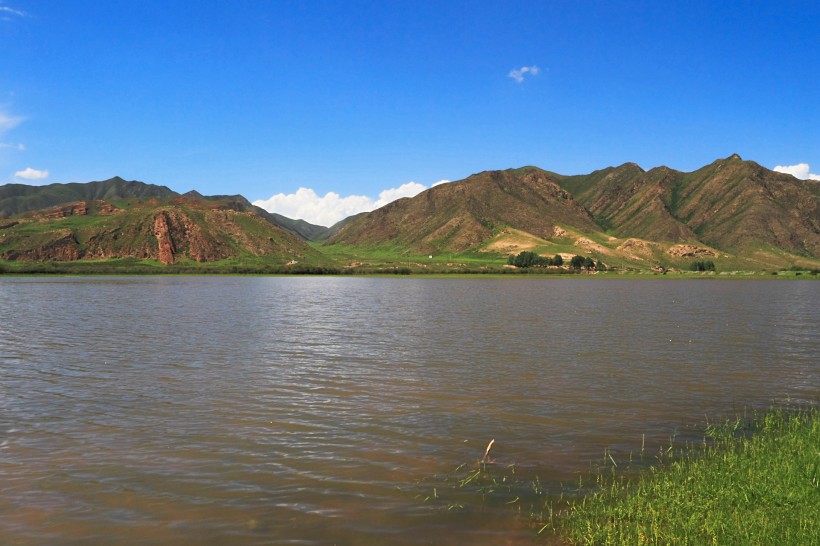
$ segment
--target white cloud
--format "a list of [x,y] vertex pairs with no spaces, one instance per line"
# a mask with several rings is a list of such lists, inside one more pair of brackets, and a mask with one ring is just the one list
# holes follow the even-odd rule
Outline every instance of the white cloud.
[[320,196],[311,188],[299,188],[294,194],[279,193],[266,200],[257,200],[252,203],[270,212],[274,212],[295,219],[302,219],[313,224],[329,226],[348,216],[367,210],[371,210],[373,200],[366,196],[351,195],[344,198],[334,192],[328,192],[325,196]]
[[373,209],[379,208],[393,201],[406,197],[413,197],[428,188],[421,184],[414,182],[408,182],[397,188],[386,189],[379,194],[379,199],[373,204]]
[[33,181],[43,180],[47,178],[49,174],[48,170],[40,170],[29,167],[25,169],[14,173],[15,177]]
[[537,66],[533,65],[534,66],[524,66],[519,69],[514,69],[509,72],[508,77],[512,78],[518,83],[522,83],[524,80],[524,75],[528,73],[534,76],[538,74],[540,70]]
[[4,143],[0,142],[0,149],[12,149],[20,151],[25,151],[25,146],[22,144],[18,144]]
[[325,226],[331,226],[341,220],[358,213],[372,211],[398,199],[405,197],[412,197],[427,189],[425,185],[415,182],[408,182],[396,188],[391,188],[381,191],[377,200],[365,195],[351,195],[344,197],[334,192],[329,192],[323,196],[319,196],[312,188],[299,188],[295,193],[289,194],[279,193],[265,200],[255,200],[253,204],[273,213],[277,213],[292,219],[301,219],[313,224]]
[[783,166],[779,165],[774,167],[774,171],[793,175],[794,176],[799,179],[806,180],[820,180],[820,175],[816,174],[810,173],[810,165],[806,163],[800,163],[795,165]]
[[26,12],[19,10],[14,9],[8,6],[0,5],[0,15],[3,19],[8,20],[10,19],[10,16],[14,16],[23,17],[27,16]]

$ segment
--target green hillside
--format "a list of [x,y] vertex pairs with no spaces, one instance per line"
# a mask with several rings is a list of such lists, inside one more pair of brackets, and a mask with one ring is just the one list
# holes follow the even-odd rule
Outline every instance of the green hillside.
[[201,199],[189,195],[168,199],[120,199],[110,202],[102,200],[73,202],[62,206],[17,216],[0,226],[0,259],[19,263],[124,260],[139,260],[147,264],[178,265],[261,265],[275,267],[326,267],[332,265],[332,261],[296,236],[273,225],[252,210],[247,210],[235,200]]
[[735,155],[688,174],[663,167],[645,171],[633,162],[578,176],[563,176],[533,167],[480,173],[457,182],[434,187],[413,198],[400,200],[344,223],[325,243],[325,250],[338,255],[342,249],[366,249],[377,254],[412,255],[467,255],[504,258],[526,250],[548,257],[556,254],[589,256],[611,267],[645,269],[689,268],[697,261],[712,261],[722,269],[772,269],[794,265],[815,268],[820,257],[820,184],[769,170]]

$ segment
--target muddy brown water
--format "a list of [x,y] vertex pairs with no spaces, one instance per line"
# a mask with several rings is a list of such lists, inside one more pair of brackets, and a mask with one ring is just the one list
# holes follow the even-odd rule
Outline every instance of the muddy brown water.
[[616,457],[667,441],[672,433],[749,408],[767,408],[772,401],[816,401],[820,392],[820,283],[808,281],[735,281],[524,278],[165,277],[0,278],[0,534],[5,545],[261,544],[538,544],[527,509],[451,490],[450,477],[460,464],[475,465],[490,439],[496,440],[492,453],[499,468],[513,466],[522,481],[537,477],[544,488],[561,492],[609,450]]

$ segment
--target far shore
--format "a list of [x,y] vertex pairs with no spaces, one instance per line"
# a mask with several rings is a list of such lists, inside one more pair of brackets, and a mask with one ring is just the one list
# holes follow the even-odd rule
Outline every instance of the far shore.
[[213,264],[187,263],[164,265],[147,262],[116,261],[40,262],[0,262],[0,277],[31,276],[91,276],[104,275],[127,276],[171,276],[176,275],[199,276],[306,276],[449,278],[548,278],[603,279],[687,279],[717,280],[721,279],[792,280],[820,280],[820,270],[794,268],[778,270],[748,271],[705,271],[616,269],[606,271],[545,268],[516,268],[481,265],[457,267],[412,267],[400,266],[350,267],[250,264]]

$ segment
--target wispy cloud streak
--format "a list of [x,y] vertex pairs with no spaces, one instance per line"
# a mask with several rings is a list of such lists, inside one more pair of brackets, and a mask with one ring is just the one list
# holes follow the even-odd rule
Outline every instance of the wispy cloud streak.
[[4,111],[0,111],[0,135],[12,129],[19,125],[25,118],[18,116],[13,116]]
[[[2,137],[8,132],[16,127],[24,121],[24,117],[11,115],[0,106],[0,137]],[[26,150],[24,144],[14,144],[0,141],[0,150],[5,149],[12,149],[20,151]]]
[[0,5],[0,17],[6,20],[10,20],[12,16],[21,17],[25,17],[28,15],[26,12],[12,8],[6,5]]

